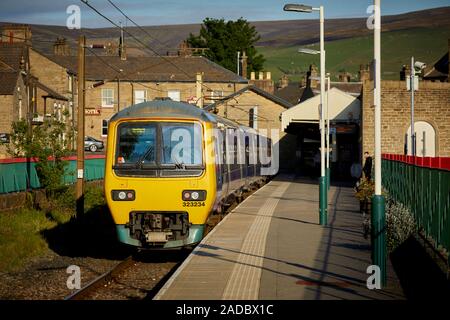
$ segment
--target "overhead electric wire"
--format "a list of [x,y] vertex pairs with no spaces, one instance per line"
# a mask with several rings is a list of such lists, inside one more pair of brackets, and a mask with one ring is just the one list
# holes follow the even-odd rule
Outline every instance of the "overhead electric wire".
[[[116,23],[102,13],[88,2],[88,0],[79,0],[97,13],[99,15],[116,27],[123,30],[125,32],[136,41],[151,51],[159,57],[171,64],[189,78],[191,75],[171,61],[165,57],[160,54],[148,45],[144,43],[139,39],[125,29],[122,28]],[[215,91],[206,85],[202,82],[201,84],[202,86],[210,91]],[[125,16],[125,15],[122,10],[121,10],[115,5],[113,6],[121,13]],[[249,114],[250,112],[246,110],[233,106],[235,108],[240,109],[245,112]],[[132,21],[136,26],[141,27],[138,25],[133,21]],[[257,117],[261,118],[265,119],[264,118],[258,115],[257,116]],[[131,21],[129,18],[128,19]]]
[[139,25],[119,8],[113,1],[109,0],[106,0],[116,9],[127,19],[131,22],[138,28],[143,32],[149,37],[153,40],[157,42],[162,46],[167,49],[174,49],[169,47],[156,38],[152,36],[149,32]]

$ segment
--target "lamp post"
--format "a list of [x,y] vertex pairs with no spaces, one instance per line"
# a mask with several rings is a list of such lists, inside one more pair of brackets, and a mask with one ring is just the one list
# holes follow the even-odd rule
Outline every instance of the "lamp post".
[[325,173],[325,152],[324,107],[325,77],[325,60],[324,37],[324,10],[323,6],[316,8],[307,5],[297,4],[286,4],[283,9],[287,11],[310,13],[314,11],[319,11],[320,25],[320,101],[320,120],[321,142],[321,175],[319,179],[319,222],[322,226],[327,224],[327,185]]
[[[330,145],[329,141],[330,129],[329,104],[329,99],[330,83],[331,79],[329,73],[327,73],[325,78],[327,82],[326,101],[325,105],[326,105],[326,146],[327,153],[326,154],[326,178],[327,190],[331,189],[330,188]],[[317,54],[320,52],[316,50],[301,48],[297,51],[301,53],[313,54]],[[320,80],[320,77],[310,77],[311,80]]]
[[374,0],[374,16],[375,20],[374,33],[374,63],[375,67],[374,82],[374,116],[375,138],[375,192],[372,199],[372,213],[371,217],[372,231],[372,263],[380,268],[382,286],[386,286],[386,239],[385,216],[385,199],[381,192],[381,77],[381,45],[380,41],[381,35],[381,15],[380,0]]
[[327,72],[327,78],[326,76],[327,81],[327,85],[326,106],[326,115],[327,127],[326,144],[327,148],[326,161],[326,179],[328,191],[330,188],[330,161],[329,163],[330,157],[330,146],[329,142],[330,128],[329,106],[329,101],[330,81],[331,81],[329,72],[328,74]]

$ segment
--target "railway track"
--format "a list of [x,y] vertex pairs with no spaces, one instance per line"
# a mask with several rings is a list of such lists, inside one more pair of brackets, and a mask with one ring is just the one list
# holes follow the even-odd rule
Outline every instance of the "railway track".
[[71,294],[66,296],[64,300],[83,300],[89,297],[94,291],[99,289],[99,288],[108,286],[111,282],[118,278],[121,273],[127,269],[131,267],[136,263],[132,255],[120,262],[107,272],[99,276],[91,281],[85,286]]
[[[110,270],[99,276],[80,289],[65,297],[64,300],[112,299],[130,299],[130,297],[140,299],[151,298],[159,289],[184,260],[187,256],[189,250],[183,250],[179,251],[175,250],[157,250],[149,251],[143,250],[133,254],[118,263]],[[242,195],[241,199],[236,199],[230,206],[226,208],[223,215],[216,217],[218,221],[212,221],[211,230],[221,219],[221,218],[230,212],[242,201],[262,186],[259,186],[250,190]],[[132,268],[132,272],[127,272]]]

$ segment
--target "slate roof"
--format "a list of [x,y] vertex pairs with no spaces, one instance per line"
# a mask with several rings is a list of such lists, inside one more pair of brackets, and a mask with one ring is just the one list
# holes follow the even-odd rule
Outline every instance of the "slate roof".
[[10,95],[14,94],[14,92],[19,74],[19,72],[0,72],[0,95]]
[[291,83],[286,86],[287,87],[281,88],[279,89],[274,92],[274,95],[284,100],[289,102],[294,105],[299,103],[305,89],[305,87],[300,88],[298,83]]
[[22,44],[18,44],[0,43],[0,95],[10,95],[14,94],[15,89],[19,75],[21,58],[24,57],[25,58],[26,51],[26,47]]
[[[176,56],[169,56],[159,57],[155,56],[143,57],[129,57],[125,60],[121,60],[119,56],[86,56],[86,79],[96,81],[114,79],[121,73],[119,77],[121,81],[146,81],[157,82],[161,81],[170,82],[195,82],[197,72],[204,72],[203,82],[219,82],[248,83],[248,80],[241,77],[236,74],[205,58],[200,56],[190,56],[186,57]],[[77,56],[68,56],[46,55],[47,58],[64,67],[74,74],[77,73]],[[114,66],[114,69],[108,66],[108,65]]]
[[250,85],[230,95],[229,95],[218,101],[203,108],[206,110],[212,110],[217,106],[243,93],[248,90],[250,90],[286,108],[290,108],[293,104],[267,92],[253,85]]

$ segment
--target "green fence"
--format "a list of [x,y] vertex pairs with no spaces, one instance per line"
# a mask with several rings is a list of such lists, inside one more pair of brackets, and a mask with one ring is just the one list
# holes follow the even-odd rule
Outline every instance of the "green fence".
[[444,168],[434,167],[430,165],[425,166],[423,162],[418,166],[416,158],[411,161],[409,156],[407,161],[387,159],[383,155],[382,166],[382,182],[384,186],[395,200],[409,207],[420,229],[422,229],[426,236],[431,236],[433,239],[437,248],[442,247],[450,251],[450,171]]
[[[29,179],[31,188],[40,188],[40,183],[36,171],[34,162],[17,161],[15,162],[6,162],[0,163],[0,194],[23,191],[27,189],[27,182]],[[85,160],[85,179],[89,181],[103,179],[104,177],[104,172],[105,158],[93,158]],[[67,184],[75,183],[76,179],[76,160],[70,158],[63,181]]]

